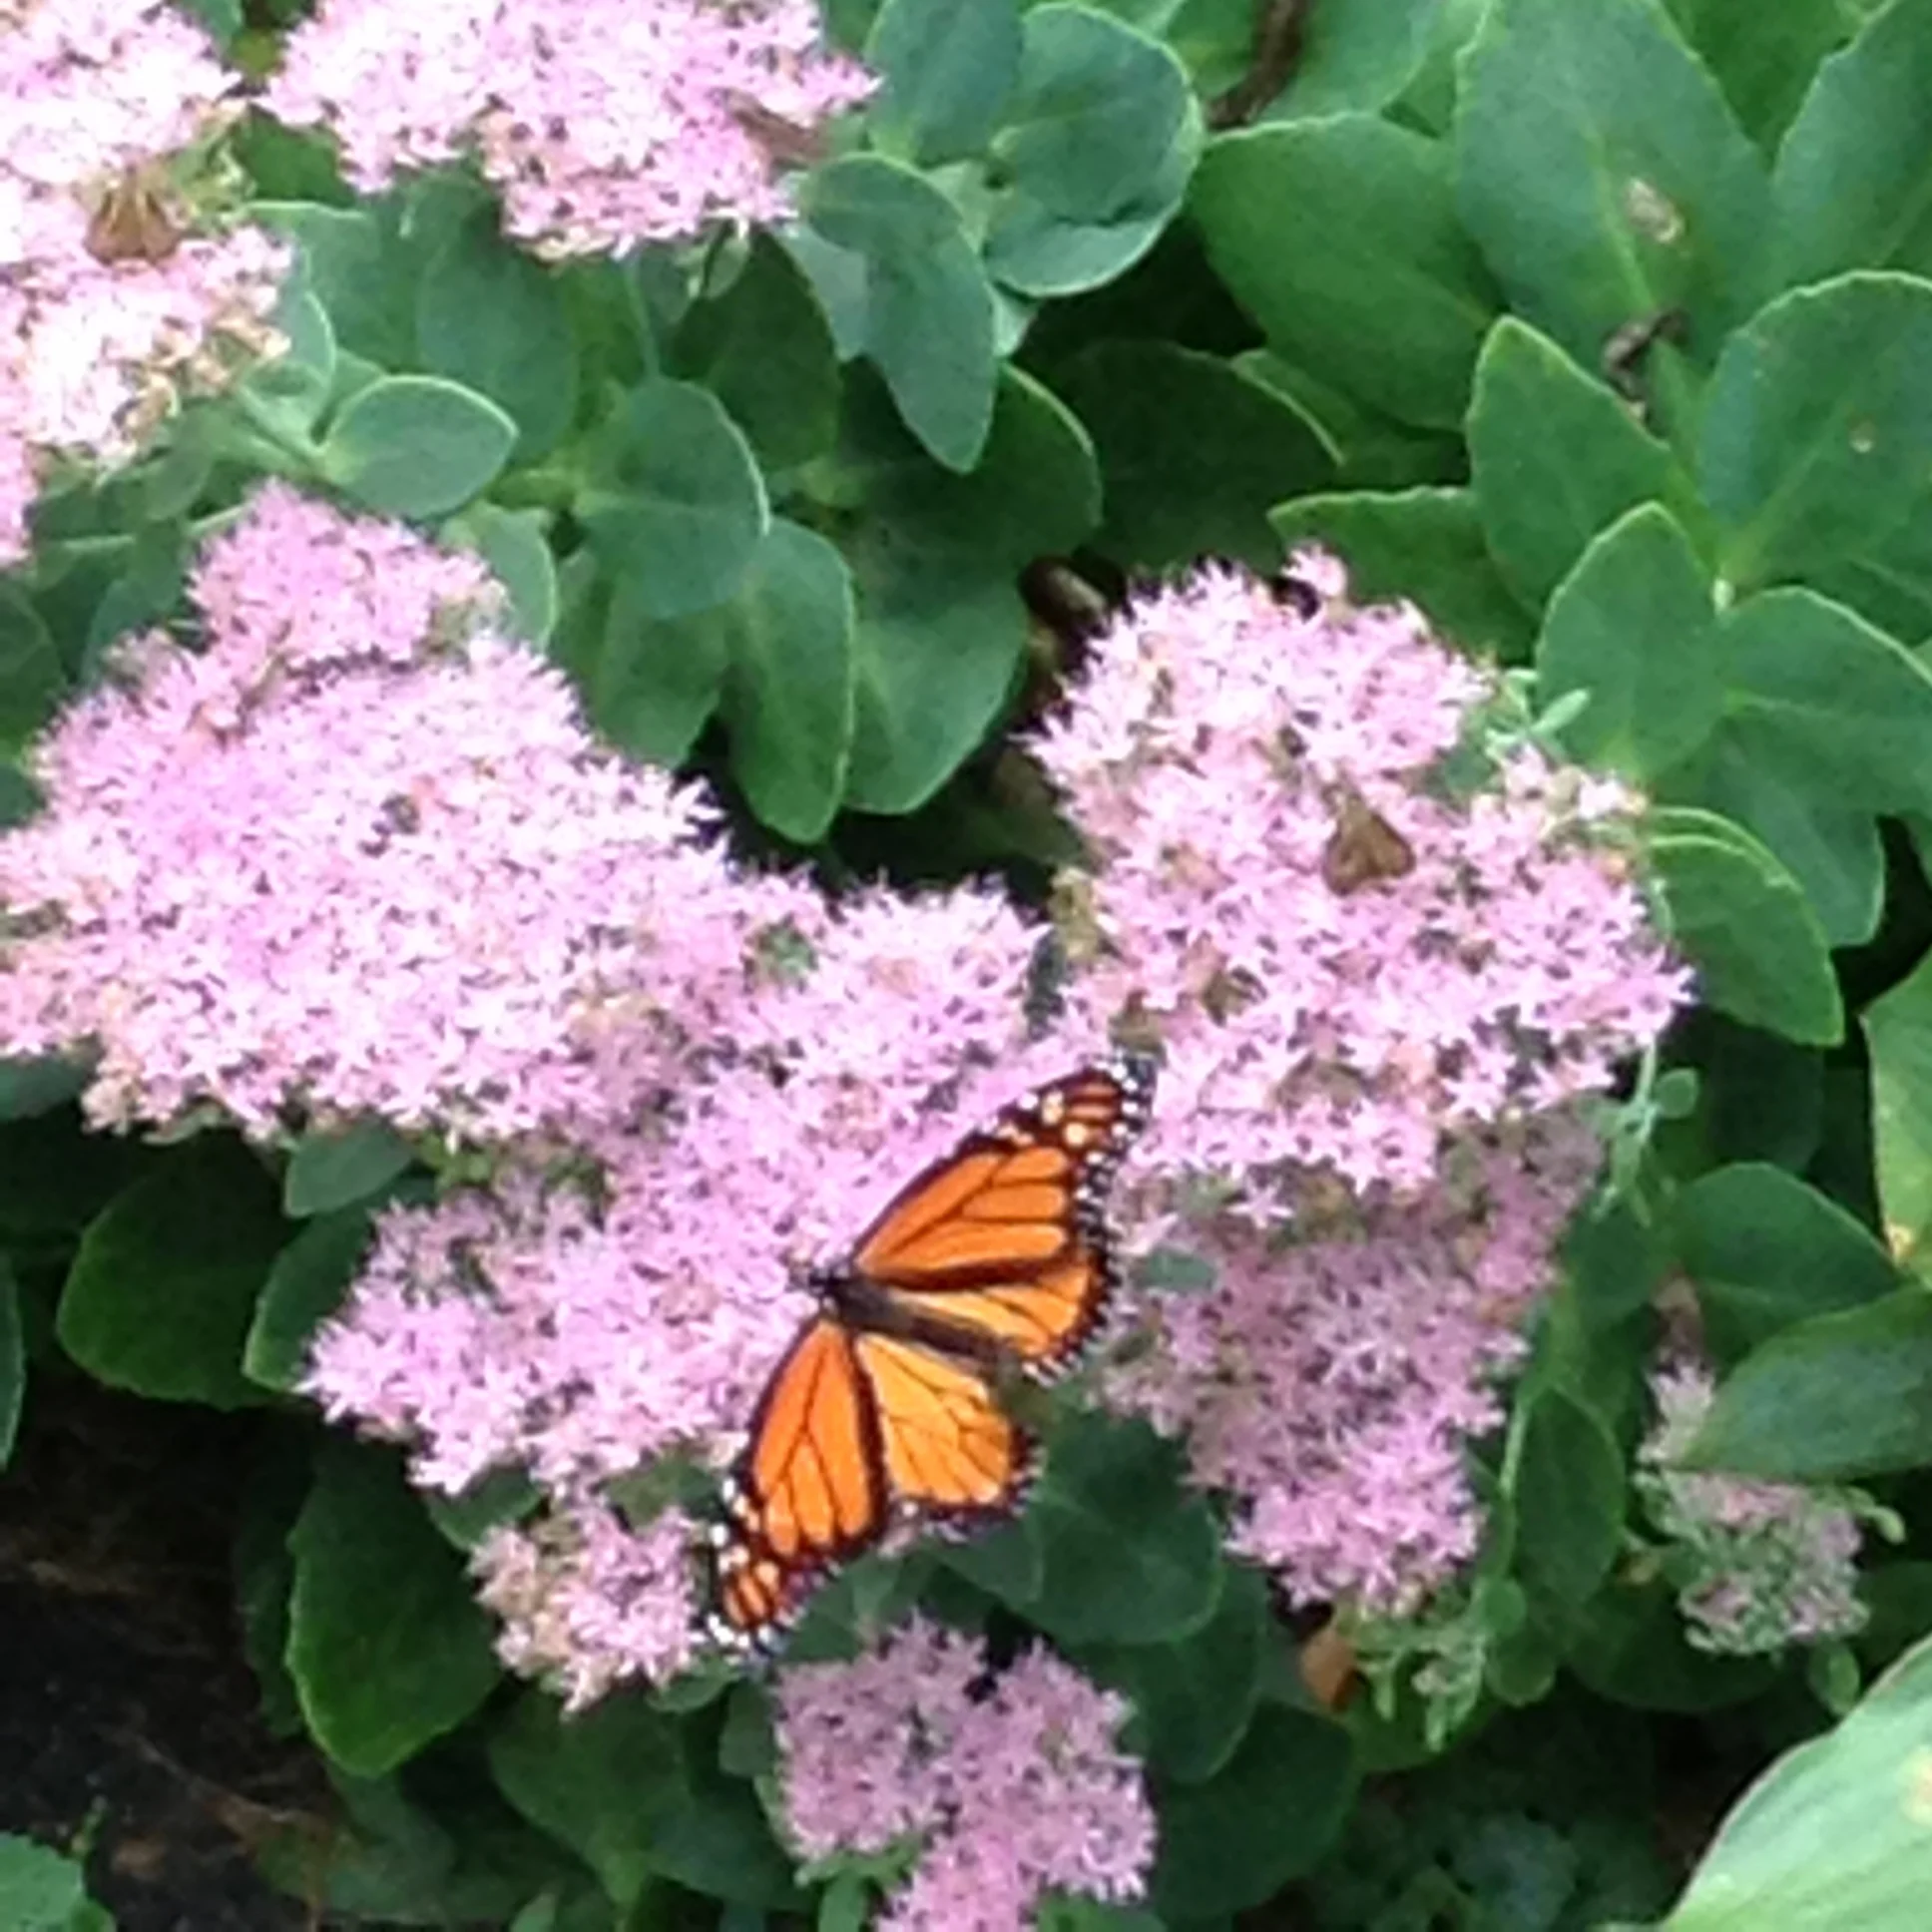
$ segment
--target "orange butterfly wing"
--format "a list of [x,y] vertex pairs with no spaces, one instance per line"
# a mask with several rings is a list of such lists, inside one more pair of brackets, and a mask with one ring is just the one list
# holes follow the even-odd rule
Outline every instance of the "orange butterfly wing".
[[754,1412],[744,1450],[725,1493],[726,1522],[719,1534],[713,1591],[724,1636],[752,1635],[786,1621],[826,1567],[866,1548],[883,1534],[887,1518],[874,1403],[859,1373],[850,1333],[831,1316],[817,1315],[803,1326],[771,1376]]
[[762,1392],[725,1497],[726,1519],[715,1536],[712,1633],[732,1647],[768,1645],[830,1569],[875,1546],[898,1520],[960,1523],[1010,1509],[1030,1476],[1033,1445],[1000,1406],[988,1377],[1002,1358],[1047,1371],[1073,1356],[1102,1313],[1115,1276],[1103,1215],[1104,1194],[1127,1143],[1146,1121],[1152,1063],[1129,1057],[1057,1081],[1010,1108],[903,1189],[859,1242],[846,1272],[823,1283],[824,1308],[800,1329]]
[[1105,1310],[1116,1276],[1103,1212],[1106,1192],[1126,1147],[1145,1124],[1152,1084],[1152,1063],[1125,1056],[1059,1080],[1003,1111],[993,1123],[904,1189],[859,1241],[850,1269],[860,1286],[842,1297],[866,1319],[904,1321],[934,1337],[955,1329],[961,1346],[1009,1352],[1030,1369],[1052,1369],[1078,1352]]
[[997,1403],[979,1369],[916,1341],[852,1329],[823,1313],[806,1324],[787,1351],[760,1400],[746,1449],[726,1494],[727,1519],[716,1539],[713,1633],[728,1645],[762,1645],[786,1625],[829,1568],[877,1544],[894,1522],[916,1516],[935,1521],[965,1521],[1009,1505],[1029,1474],[1030,1444]]

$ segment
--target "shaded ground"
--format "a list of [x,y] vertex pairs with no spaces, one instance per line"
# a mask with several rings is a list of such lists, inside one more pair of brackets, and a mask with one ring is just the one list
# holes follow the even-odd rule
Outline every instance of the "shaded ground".
[[316,1915],[274,1891],[253,1869],[249,1848],[271,1832],[322,1827],[328,1789],[303,1748],[268,1735],[238,1630],[230,1557],[239,1495],[260,1427],[258,1418],[140,1403],[46,1374],[35,1379],[22,1441],[0,1487],[0,1827],[68,1850],[87,1843],[90,1888],[126,1932],[280,1932],[319,1924]]

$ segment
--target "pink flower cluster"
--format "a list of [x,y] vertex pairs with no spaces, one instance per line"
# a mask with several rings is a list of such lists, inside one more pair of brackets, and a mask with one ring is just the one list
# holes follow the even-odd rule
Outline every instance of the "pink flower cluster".
[[116,466],[129,460],[175,408],[182,391],[220,388],[243,363],[279,347],[269,321],[287,259],[283,246],[252,226],[210,230],[171,178],[171,168],[210,144],[232,116],[232,83],[201,30],[160,0],[0,0],[0,569],[20,560],[27,547],[27,513],[59,460]]
[[1306,558],[1297,565],[1327,596],[1307,618],[1241,572],[1211,568],[1131,608],[1095,645],[1093,671],[1039,748],[1094,856],[1068,943],[1092,962],[1080,996],[1102,1012],[1134,1014],[1165,1045],[1164,1108],[1150,1152],[1157,1165],[1240,1178],[1251,1192],[1271,1169],[1329,1168],[1356,1189],[1427,1187],[1445,1140],[1605,1090],[1615,1061],[1656,1037],[1687,994],[1687,974],[1668,958],[1611,834],[1634,801],[1615,783],[1582,781],[1532,749],[1517,749],[1482,790],[1459,796],[1442,769],[1496,684],[1430,636],[1412,609],[1349,609],[1332,565]]
[[586,1495],[570,1510],[551,1508],[526,1525],[492,1531],[472,1555],[482,1603],[502,1620],[499,1654],[510,1668],[556,1687],[572,1711],[591,1704],[628,1677],[663,1683],[693,1661],[696,1628],[690,1604],[665,1582],[685,1564],[698,1531],[680,1510],[667,1509],[639,1534],[612,1509]]
[[[785,880],[738,878],[743,972],[726,1034],[714,1015],[681,995],[676,974],[646,962],[631,1001],[612,1001],[613,1050],[602,1064],[604,1111],[580,1113],[572,1132],[599,1165],[594,1199],[578,1181],[505,1169],[489,1193],[460,1194],[432,1208],[390,1209],[348,1309],[317,1338],[308,1385],[330,1412],[413,1444],[417,1481],[452,1493],[506,1463],[529,1469],[565,1520],[552,1537],[626,1567],[629,1614],[661,1632],[696,1619],[691,1567],[675,1543],[644,1533],[631,1553],[593,1499],[604,1484],[672,1454],[720,1467],[734,1450],[762,1383],[811,1303],[804,1272],[838,1256],[906,1179],[1015,1091],[1078,1058],[1071,1042],[1029,1044],[1023,1002],[1037,934],[1000,898],[970,889],[914,900],[874,891],[837,909]],[[599,1627],[577,1615],[558,1626],[584,1643],[558,1673],[577,1686],[682,1659],[679,1651],[599,1647]],[[685,1045],[675,1074],[617,1050],[642,1014],[673,1028]],[[523,1654],[556,1657],[550,1639]]]
[[119,679],[75,703],[37,747],[31,766],[46,809],[0,841],[0,1053],[23,1056],[88,1047],[98,1058],[86,1103],[97,1122],[171,1122],[213,1111],[257,1137],[372,1111],[400,1128],[495,1139],[539,1129],[600,1104],[599,1044],[584,1031],[607,985],[632,985],[661,949],[689,981],[736,973],[738,956],[719,957],[716,906],[731,887],[694,796],[595,747],[559,673],[486,629],[493,588],[475,561],[440,553],[398,526],[356,520],[271,485],[206,554],[192,584],[205,639],[198,653],[155,635],[123,647]]
[[994,1676],[974,1641],[915,1619],[873,1654],[850,1663],[796,1667],[781,1676],[777,1692],[782,1802],[790,1836],[809,1859],[905,1850],[912,1867],[878,1924],[892,1932],[1025,1932],[1050,1892],[1129,1902],[1143,1895],[1155,1848],[1154,1820],[1139,1766],[1115,1741],[1128,1707],[1045,1650],[1031,1650]]
[[1714,1378],[1703,1363],[1680,1357],[1661,1361],[1651,1375],[1657,1422],[1641,1451],[1637,1487],[1656,1530],[1668,1541],[1667,1572],[1675,1581],[1690,1643],[1710,1653],[1759,1654],[1856,1634],[1868,1616],[1857,1595],[1861,1518],[1887,1526],[1891,1519],[1857,1492],[1679,1470],[1673,1466],[1699,1432],[1714,1395]]
[[505,231],[547,256],[627,252],[642,242],[693,238],[715,223],[770,224],[789,213],[773,148],[810,140],[821,121],[863,99],[873,83],[855,64],[823,52],[814,0],[431,0],[404,10],[373,0],[326,0],[316,15],[290,37],[285,65],[265,92],[264,106],[291,125],[325,127],[339,142],[348,179],[366,192],[387,189],[398,174],[471,156],[502,196]]
[[1187,1442],[1196,1477],[1233,1499],[1231,1546],[1273,1571],[1295,1603],[1350,1602],[1378,1616],[1408,1616],[1476,1554],[1482,1523],[1466,1470],[1466,1447],[1505,1420],[1498,1381],[1523,1355],[1522,1320],[1553,1278],[1555,1244],[1598,1174],[1602,1147],[1573,1117],[1560,1115],[1459,1146],[1443,1178],[1416,1199],[1358,1204],[1336,1190],[1308,1190],[1296,1228],[1262,1233],[1234,1216],[1189,1229],[1190,1242],[1216,1272],[1208,1290],[1145,1297],[1144,1312],[1161,1343],[1150,1357],[1113,1377],[1114,1398]]
[[1213,568],[1131,607],[1096,644],[1091,672],[1041,745],[1091,857],[1058,894],[1077,1004],[1160,1040],[1167,1057],[1140,1203],[1139,1244],[1191,1247],[1213,1271],[1206,1289],[1140,1297],[1157,1349],[1112,1378],[1113,1397],[1186,1441],[1197,1478],[1231,1497],[1236,1547],[1273,1569],[1298,1601],[1350,1600],[1380,1615],[1411,1613],[1474,1552],[1482,1525],[1465,1472],[1465,1446],[1502,1420],[1496,1381],[1519,1356],[1522,1317],[1554,1275],[1557,1239],[1594,1181],[1603,1151],[1580,1106],[1609,1087],[1615,1062],[1655,1042],[1689,988],[1651,923],[1626,852],[1634,797],[1556,766],[1535,748],[1484,742],[1496,681],[1432,639],[1412,609],[1353,610],[1333,563],[1312,554],[1295,560],[1318,605],[1305,613],[1241,572]]

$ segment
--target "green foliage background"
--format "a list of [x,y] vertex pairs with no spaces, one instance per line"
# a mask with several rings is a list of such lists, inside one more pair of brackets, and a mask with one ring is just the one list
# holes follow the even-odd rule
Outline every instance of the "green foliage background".
[[[989,866],[1039,892],[1066,834],[1000,755],[1028,689],[1027,564],[1070,554],[1099,577],[1163,571],[1211,552],[1269,569],[1306,539],[1340,552],[1362,596],[1411,596],[1449,637],[1525,672],[1578,755],[1659,799],[1652,856],[1705,1005],[1673,1039],[1652,1136],[1616,1209],[1579,1227],[1492,1467],[1493,1529],[1457,1633],[1468,1694],[1446,1735],[1408,1697],[1326,1711],[1301,1687],[1289,1635],[1154,1437],[1114,1424],[1070,1427],[1026,1518],[982,1544],[857,1569],[815,1609],[798,1654],[833,1655],[917,1596],[1017,1618],[1132,1697],[1162,1819],[1161,1861],[1145,1912],[1066,1907],[1061,1928],[1211,1932],[1296,1885],[1298,1924],[1528,1931],[1664,1918],[1674,1929],[1917,1926],[1931,1869],[1928,1654],[1912,1650],[1831,1732],[1779,1761],[1722,1828],[1681,1900],[1687,1752],[1730,1790],[1856,1701],[1862,1682],[1932,1630],[1932,0],[1314,0],[1280,72],[1253,0],[840,0],[834,25],[885,77],[879,100],[800,187],[801,223],[784,236],[550,271],[505,246],[480,190],[450,178],[359,204],[317,145],[253,123],[241,145],[264,217],[301,249],[283,320],[294,347],[125,475],[44,505],[35,564],[0,583],[0,747],[21,747],[121,631],[174,614],[195,532],[264,472],[435,527],[482,552],[511,589],[518,628],[571,671],[613,740],[716,780],[750,842],[846,873],[948,878]],[[514,1497],[425,1510],[388,1453],[321,1435],[288,1390],[410,1152],[378,1131],[304,1144],[279,1174],[223,1140],[160,1148],[84,1136],[65,1069],[0,1067],[0,1451],[28,1401],[81,1376],[152,1401],[258,1411],[266,1468],[238,1532],[239,1603],[267,1713],[324,1754],[346,1824],[324,1882],[342,1913],[533,1932],[860,1922],[864,1873],[801,1892],[761,1803],[771,1739],[761,1691],[717,1682],[615,1700],[567,1726],[544,1694],[501,1681],[460,1553]],[[1632,1559],[1630,1469],[1660,1282],[1691,1288],[1726,1379],[1696,1454],[1712,1469],[1870,1484],[1907,1532],[1870,1562],[1874,1622],[1856,1647],[1782,1664],[1710,1659],[1686,1644],[1666,1582]],[[98,1924],[61,1861],[0,1845],[0,1896],[34,1886],[31,1924]],[[251,60],[269,31],[208,0],[197,10]],[[0,765],[0,813],[29,802]]]

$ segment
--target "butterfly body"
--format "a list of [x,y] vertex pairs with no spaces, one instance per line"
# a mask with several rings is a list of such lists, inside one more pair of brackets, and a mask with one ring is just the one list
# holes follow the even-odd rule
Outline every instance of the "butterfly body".
[[1076,1360],[1104,1314],[1116,1275],[1105,1215],[1106,1195],[1123,1151],[1145,1122],[1154,1069],[1146,1057],[1124,1056],[1058,1080],[1010,1107],[899,1191],[840,1266],[812,1276],[819,1304],[791,1340],[760,1395],[724,1495],[725,1516],[714,1536],[711,1635],[730,1649],[769,1648],[828,1571],[873,1548],[900,1524],[959,1530],[1012,1512],[1033,1472],[1034,1442],[999,1399],[1004,1381],[1049,1378]]

